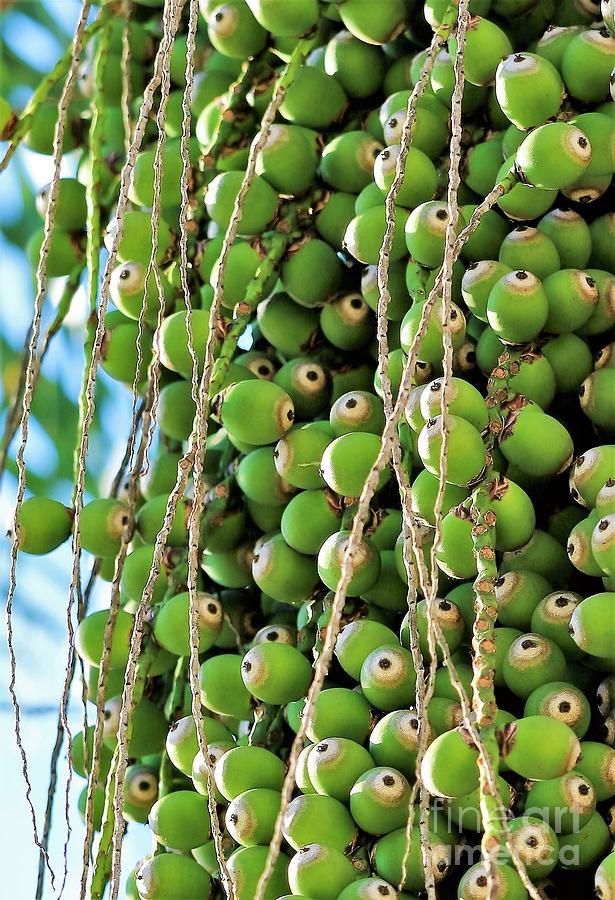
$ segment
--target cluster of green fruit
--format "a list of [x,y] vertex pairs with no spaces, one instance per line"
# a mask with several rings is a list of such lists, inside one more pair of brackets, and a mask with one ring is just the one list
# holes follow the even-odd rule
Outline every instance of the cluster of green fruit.
[[[135,530],[121,575],[121,599],[110,651],[101,766],[95,792],[95,828],[102,824],[134,617],[144,591],[181,456],[194,428],[193,355],[202,374],[223,244],[254,138],[280,69],[303,34],[314,32],[313,48],[290,85],[256,164],[223,282],[219,350],[237,318],[245,317],[251,348],[234,352],[212,399],[204,476],[209,490],[200,530],[197,612],[204,725],[230,875],[237,900],[255,898],[279,815],[289,747],[298,729],[340,579],[358,499],[380,451],[386,412],[376,344],[380,251],[387,225],[384,201],[395,177],[409,98],[428,56],[425,46],[452,13],[446,1],[202,0],[195,89],[192,95],[190,272],[192,348],[180,285],[177,239],[182,164],[180,146],[186,36],[176,38],[171,61],[157,253],[163,298],[147,272],[152,250],[155,128],[135,160],[105,326],[102,367],[110,377],[144,391],[152,357],[163,363],[157,419],[161,440],[141,481]],[[615,795],[615,447],[615,276],[615,102],[615,10],[612,0],[473,0],[465,47],[460,215],[449,318],[454,376],[448,385],[443,360],[443,301],[437,300],[428,316],[412,389],[398,432],[426,563],[434,543],[444,430],[449,456],[435,556],[436,603],[415,602],[419,654],[429,666],[431,623],[441,628],[463,689],[472,696],[477,555],[476,493],[486,490],[494,523],[497,618],[493,632],[499,789],[509,820],[512,848],[543,897],[586,896],[615,897],[612,803]],[[509,852],[501,850],[493,885],[476,849],[482,832],[479,753],[441,648],[426,722],[420,719],[399,490],[390,465],[380,471],[367,527],[355,554],[334,660],[309,721],[296,772],[296,796],[282,812],[283,847],[263,897],[356,900],[413,897],[426,889],[418,807],[413,807],[416,768],[432,798],[428,824],[431,877],[446,897],[515,899],[530,896]],[[130,875],[126,895],[143,900],[206,898],[219,889],[220,870],[208,811],[208,768],[199,748],[186,672],[189,652],[188,519],[193,500],[189,491],[179,501],[154,589],[146,636],[150,660],[145,691],[133,710],[122,813],[128,822],[149,823],[158,850]],[[445,254],[450,212],[446,197],[457,34],[452,27],[419,100],[397,202],[389,271],[388,370],[395,395]],[[62,178],[48,275],[69,275],[83,256],[89,159],[85,153],[77,179]],[[81,547],[100,560],[100,576],[111,582],[131,513],[126,497],[91,499],[80,514]],[[124,152],[120,23],[112,22],[101,184],[110,216]],[[27,499],[20,509],[19,540],[23,552],[47,554],[70,536],[74,514],[56,500]],[[143,89],[160,13],[137,3],[129,30],[134,94]],[[88,698],[95,700],[108,612],[85,615],[75,645],[88,670]],[[41,106],[27,139],[32,149],[49,153],[55,110]],[[95,733],[74,738],[72,768],[87,778]],[[507,184],[472,234],[463,233],[480,203],[499,183]],[[86,99],[92,92],[92,65],[84,63],[80,87]],[[77,125],[66,136],[66,151],[81,143]],[[505,394],[493,396],[493,372],[503,379]],[[105,237],[109,250],[118,224],[110,217]]]

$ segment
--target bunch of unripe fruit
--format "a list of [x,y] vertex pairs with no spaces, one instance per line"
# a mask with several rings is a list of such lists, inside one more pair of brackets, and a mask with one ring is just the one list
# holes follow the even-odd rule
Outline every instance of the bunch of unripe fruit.
[[[399,437],[426,561],[433,543],[444,426],[448,436],[448,461],[436,561],[437,600],[428,607],[414,565],[419,651],[430,665],[429,616],[442,630],[462,685],[471,697],[477,563],[475,503],[477,489],[486,490],[495,520],[495,668],[500,790],[516,852],[543,897],[615,897],[614,813],[615,783],[615,210],[615,7],[585,0],[472,0],[466,45],[459,234],[483,199],[503,180],[508,186],[461,249],[453,267],[449,324],[454,353],[452,382],[445,384],[441,301],[432,307]],[[192,107],[190,274],[192,342],[201,375],[220,254],[255,134],[277,77],[302,35],[314,33],[313,48],[291,83],[258,161],[228,260],[222,295],[223,337],[234,314],[252,317],[211,404],[205,471],[208,491],[201,531],[198,612],[204,723],[229,871],[237,900],[254,898],[278,817],[287,759],[328,623],[358,498],[380,450],[385,413],[376,342],[379,251],[386,231],[385,198],[394,179],[409,97],[427,57],[425,49],[450,12],[447,1],[202,0]],[[428,824],[432,875],[442,897],[515,899],[529,896],[507,850],[497,860],[493,887],[480,853],[479,754],[441,652],[426,722],[417,717],[400,496],[392,468],[383,468],[353,566],[332,666],[316,703],[297,770],[295,797],[283,812],[283,848],[263,896],[359,900],[416,896],[425,890],[418,808],[411,809],[421,729],[429,733],[419,775],[432,798]],[[95,800],[96,827],[100,827],[133,625],[182,453],[193,433],[192,359],[179,277],[177,241],[181,164],[179,145],[186,39],[180,35],[173,49],[157,260],[164,289],[165,320],[156,328],[160,301],[153,276],[145,288],[150,253],[155,129],[136,158],[107,317],[102,366],[108,376],[144,392],[153,353],[162,365],[157,444],[140,487],[136,529],[123,569],[106,692],[104,747]],[[190,489],[179,503],[154,591],[146,638],[153,656],[145,693],[133,711],[123,815],[130,822],[148,823],[160,851],[136,865],[125,895],[150,900],[205,898],[220,892],[220,875],[210,828],[206,774],[186,686],[175,709],[166,706],[179,658],[188,657],[187,524],[192,501]],[[450,37],[438,54],[417,110],[397,205],[389,269],[388,364],[394,397],[445,253],[451,104],[458,47],[453,15]],[[84,152],[78,179],[62,179],[48,272],[68,276],[83,256],[88,158]],[[110,582],[130,510],[123,496],[88,501],[80,517],[81,544]],[[73,512],[54,500],[38,496],[21,507],[19,538],[24,553],[48,553],[70,536]],[[120,83],[106,82],[103,175],[110,247],[114,235],[113,205],[124,146]],[[137,2],[130,32],[134,94],[146,83],[160,12]],[[88,613],[78,628],[76,649],[88,668],[89,700],[94,700],[108,612]],[[34,149],[49,153],[53,115],[42,106],[27,140]],[[83,776],[94,729],[75,738],[72,765]],[[85,63],[74,119],[92,92],[91,65]],[[255,58],[248,90],[228,92],[249,57]],[[490,378],[495,369],[507,382],[494,419]],[[273,236],[291,234],[282,257],[266,268]],[[159,771],[170,763],[173,777],[159,798]],[[70,129],[66,150],[80,144],[79,129]],[[120,28],[111,35],[112,53],[121,54]]]

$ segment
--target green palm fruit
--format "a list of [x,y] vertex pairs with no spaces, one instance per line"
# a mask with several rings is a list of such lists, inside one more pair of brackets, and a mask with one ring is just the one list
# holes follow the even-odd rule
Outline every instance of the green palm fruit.
[[326,46],[324,57],[324,70],[330,76],[334,76],[343,87],[348,95],[353,98],[361,98],[370,96],[380,87],[385,69],[383,54],[378,47],[365,43],[353,35],[350,31],[340,30],[331,37]]
[[591,351],[586,341],[575,334],[567,333],[550,339],[540,349],[551,365],[555,379],[558,393],[568,393],[578,390],[585,379],[591,372],[592,364]]
[[572,571],[572,567],[567,557],[564,547],[547,532],[536,529],[530,541],[522,548],[504,554],[501,571],[506,572],[523,569],[532,571],[542,575],[555,587],[566,587]]
[[498,900],[524,900],[528,895],[523,883],[515,868],[500,862],[495,862],[495,894],[490,885],[489,870],[485,862],[479,862],[471,867],[463,876],[459,882],[458,891],[459,900],[486,900],[490,895]]
[[211,833],[206,799],[194,791],[181,790],[165,795],[154,804],[149,815],[149,826],[159,843],[175,850],[190,850],[205,843]]
[[247,4],[242,0],[233,0],[208,11],[207,24],[208,37],[215,48],[224,55],[236,59],[244,59],[254,55],[261,51],[266,43],[267,33],[263,27],[257,22]]
[[[450,415],[446,418],[450,453],[446,475],[446,481],[461,487],[468,486],[480,476],[486,461],[486,453],[480,433],[472,424],[459,416]],[[442,416],[439,415],[428,421],[421,430],[418,440],[418,451],[424,466],[432,475],[439,476],[440,456],[443,427]]]
[[[75,178],[60,178],[58,184],[58,192],[54,215],[54,219],[56,227],[66,232],[79,232],[85,229],[87,211],[86,204],[85,187]],[[51,184],[46,184],[38,193],[36,197],[36,208],[40,217],[44,219],[46,214],[50,195]]]
[[456,729],[437,736],[426,750],[421,766],[421,776],[430,793],[435,796],[455,798],[469,793],[478,786],[477,749],[462,729]]
[[384,624],[370,619],[359,619],[343,627],[336,640],[335,654],[341,666],[355,681],[359,681],[362,666],[367,657],[381,646],[395,644],[397,640],[395,633]]
[[315,227],[318,233],[324,240],[337,250],[342,250],[344,235],[349,224],[355,215],[355,195],[339,191],[337,192],[327,192],[316,205]]
[[[411,507],[416,516],[428,524],[435,526],[434,507],[439,485],[438,477],[425,469],[419,473],[412,484],[411,499]],[[468,490],[452,484],[446,484],[444,494],[442,512],[444,516],[468,497]],[[462,382],[469,387],[468,383]]]
[[296,491],[278,473],[275,463],[275,451],[270,447],[260,447],[244,456],[237,469],[237,482],[245,497],[254,502],[274,506],[282,506],[286,504]]
[[[459,832],[483,832],[483,826],[480,807],[479,790],[478,788],[465,795],[451,800],[448,805],[448,810],[451,819]],[[500,776],[498,776],[498,786],[504,808],[509,810],[515,798],[515,793],[508,783]]]
[[434,200],[422,203],[412,211],[405,226],[406,244],[412,258],[424,266],[431,268],[440,266],[443,260],[445,239],[448,226],[449,216],[447,205],[441,201]]
[[[512,46],[506,33],[497,25],[491,21],[474,15],[467,32],[464,65],[468,82],[475,85],[482,86],[490,84],[494,78],[501,59],[512,52]],[[449,51],[452,58],[456,59],[457,49],[457,39],[454,33],[448,40]]]
[[560,851],[559,856],[560,866],[565,870],[574,871],[585,870],[603,858],[609,849],[611,841],[608,826],[599,812],[594,812],[587,823],[577,831],[559,838]]
[[257,586],[276,601],[298,606],[306,601],[319,582],[315,558],[298,553],[287,544],[281,534],[277,533],[272,535],[255,547],[252,564],[252,574]]
[[375,160],[382,149],[382,145],[369,135],[361,131],[349,131],[334,138],[323,148],[320,166],[320,174],[324,181],[334,189],[356,194],[369,184],[372,179]]
[[[437,54],[431,73],[430,85],[439,102],[450,110],[455,81],[454,62],[448,50],[444,49]],[[488,92],[486,87],[473,85],[468,81],[465,85],[461,112],[465,115],[471,115],[484,105]]]
[[524,629],[528,628],[535,610],[544,597],[551,593],[552,588],[548,581],[541,575],[532,571],[521,570],[503,573],[495,582],[495,594],[498,605],[498,621],[505,626]]
[[507,343],[525,343],[537,337],[547,321],[549,309],[547,297],[540,281],[534,274],[525,270],[516,270],[503,275],[492,288],[488,298],[486,311],[489,324],[501,340]]
[[615,624],[612,605],[612,594],[608,592],[601,592],[586,598],[577,606],[570,620],[570,633],[576,644],[585,652],[592,656],[614,658],[615,638],[614,634]]
[[607,98],[609,91],[609,80],[615,59],[615,39],[606,28],[599,30],[588,29],[580,31],[569,43],[562,58],[561,71],[568,92],[572,97],[585,103],[595,103]]
[[556,246],[546,234],[538,229],[525,225],[519,225],[504,238],[499,253],[499,260],[511,269],[529,271],[542,281],[560,269],[560,258]]
[[[294,419],[294,408],[291,398],[282,388],[271,382],[257,380],[240,382],[230,386],[222,393],[218,413],[225,428],[240,440],[248,443],[263,445],[279,440],[290,428]],[[246,418],[245,411],[249,407],[253,414]]]
[[573,444],[569,433],[558,420],[542,412],[538,406],[530,403],[510,412],[505,420],[499,443],[501,451],[509,462],[518,465],[521,470],[537,477],[551,476],[565,470],[570,464],[573,452]]
[[504,679],[508,688],[516,695],[526,700],[537,687],[547,682],[564,680],[566,673],[566,660],[559,646],[541,635],[530,632],[519,637],[511,644],[503,666]]
[[[497,201],[498,206],[510,219],[522,221],[532,220],[543,216],[551,207],[557,196],[556,190],[539,188],[519,181]],[[506,178],[510,172],[515,170],[516,164],[516,153],[512,152],[506,159],[498,173],[497,184]]]
[[559,73],[554,64],[542,56],[534,53],[521,52],[508,56],[499,63],[495,76],[495,87],[497,100],[506,117],[518,128],[525,130],[543,124],[559,112],[563,96],[563,84]]
[[[406,710],[395,710],[383,716],[376,724],[369,737],[369,751],[378,766],[392,766],[397,769],[409,779],[414,779],[419,737],[419,721],[415,712],[411,709]],[[433,737],[431,723],[426,723],[423,727],[428,729],[428,743]]]
[[410,801],[410,785],[402,773],[393,768],[380,766],[366,771],[355,783],[350,794],[350,809],[353,819],[362,830],[371,835],[382,835],[402,827],[407,820]]
[[[380,451],[380,437],[368,432],[354,431],[337,437],[327,445],[322,455],[320,470],[326,484],[336,493],[344,497],[359,497]],[[390,478],[390,471],[387,466],[380,474],[376,488],[381,489]]]
[[285,839],[295,851],[308,844],[312,844],[319,840],[343,853],[354,842],[357,832],[357,827],[346,807],[338,801],[325,795],[309,794],[297,796],[285,810],[282,827]]
[[592,148],[588,139],[580,129],[568,123],[555,122],[541,126],[530,133],[517,150],[515,164],[525,182],[537,188],[559,190],[573,185],[583,174],[588,167],[592,157]]
[[32,497],[23,501],[18,512],[18,546],[20,551],[30,554],[39,555],[50,553],[66,541],[72,531],[73,511],[56,500],[44,497]]
[[567,208],[555,208],[541,218],[537,225],[538,229],[547,235],[556,246],[563,267],[582,269],[588,264],[592,251],[592,238],[589,226],[578,212]]
[[407,11],[402,0],[393,0],[384,7],[374,7],[359,0],[348,0],[339,11],[343,24],[358,39],[368,44],[386,44],[394,40],[403,30],[406,24]]
[[550,825],[559,836],[577,831],[588,822],[596,807],[596,796],[591,782],[574,769],[560,777],[536,782],[531,786],[525,799],[525,814],[542,819]]
[[300,356],[303,351],[308,350],[318,331],[319,319],[318,314],[315,310],[307,308],[294,301],[286,293],[276,293],[259,304],[257,310],[257,319],[259,327],[264,337],[279,351],[292,357]]
[[339,851],[330,845],[319,843],[314,843],[301,847],[292,859],[288,868],[288,879],[293,894],[301,896],[306,892],[315,899],[329,897],[333,892],[336,896],[355,879],[355,871],[350,860]]
[[591,546],[593,557],[603,573],[611,577],[615,572],[615,514],[611,513],[598,518],[599,520],[593,530],[591,538]]
[[339,502],[328,490],[304,490],[291,499],[283,511],[280,527],[283,536],[287,544],[299,553],[312,555],[317,554],[325,540],[331,535],[339,530],[341,514]]
[[280,805],[280,793],[269,789],[261,788],[257,788],[247,791],[232,800],[227,809],[225,820],[227,829],[235,841],[245,847],[260,845],[268,845],[272,837]]
[[574,460],[570,476],[570,487],[571,495],[576,502],[590,508],[594,507],[598,493],[612,473],[615,468],[615,445],[605,444],[588,450]]
[[[259,846],[251,846],[238,848],[229,856],[227,865],[229,874],[235,887],[236,900],[249,900],[255,896],[257,888],[265,868],[269,851],[269,847]],[[289,858],[282,852],[274,865],[271,876],[264,894],[265,900],[272,900],[286,893],[289,888],[287,873]]]
[[[432,307],[429,315],[427,329],[419,344],[419,357],[422,361],[431,365],[434,370],[442,371],[442,310],[441,301],[436,301]],[[413,305],[403,318],[400,330],[400,339],[401,347],[408,354],[417,336],[424,311],[424,302],[418,302]],[[452,302],[449,315],[449,331],[454,349],[457,350],[464,344],[466,331],[466,323],[462,310]]]
[[319,15],[317,0],[300,0],[290,8],[283,0],[246,0],[253,14],[262,27],[277,37],[299,37],[308,32],[316,25]]
[[615,887],[615,852],[611,852],[606,855],[596,870],[594,882],[596,896],[601,900],[611,900]]
[[318,129],[328,128],[341,117],[347,105],[347,95],[340,81],[326,72],[310,66],[305,66],[300,69],[296,79],[289,87],[280,110],[282,116],[292,124]]
[[[274,217],[277,209],[278,201],[277,194],[264,178],[255,176],[251,183],[246,196],[243,213],[239,225],[238,234],[243,235],[261,234]],[[209,217],[222,229],[227,229],[245,173],[238,171],[220,173],[209,183],[204,199]]]
[[583,738],[589,727],[591,715],[591,709],[588,701],[582,691],[571,684],[566,682],[549,682],[535,688],[526,700],[524,715],[546,715],[564,722],[573,730],[579,739]]
[[592,241],[592,247],[591,264],[601,269],[605,269],[611,271],[615,268],[615,255],[613,251],[613,245],[615,226],[615,217],[611,214],[607,213],[598,217],[591,223],[590,230]]
[[319,306],[339,289],[341,282],[341,264],[334,251],[328,244],[315,238],[309,238],[299,243],[287,256],[282,266],[281,279],[284,290],[298,303],[307,307]]
[[[143,277],[151,259],[152,244],[151,213],[141,210],[130,210],[125,213],[123,220],[123,234],[118,247],[117,257],[119,262],[138,263],[144,267]],[[162,217],[159,222],[156,261],[159,265],[168,253],[172,243],[172,234],[169,226]],[[104,241],[106,249],[110,252],[117,233],[117,219],[111,219],[104,234]],[[153,293],[155,289],[155,280],[152,275],[150,289]],[[131,318],[138,318],[136,314]]]
[[[77,629],[75,645],[78,654],[84,661],[93,666],[99,666],[103,653],[105,628],[109,615],[108,610],[100,610],[89,614],[83,618]],[[133,616],[119,608],[115,623],[109,659],[109,668],[114,669],[123,668],[128,659],[133,622]]]
[[612,433],[615,429],[615,402],[614,397],[615,379],[614,370],[603,368],[593,372],[585,380],[579,388],[579,395],[581,407],[593,424],[602,429]]
[[255,646],[244,656],[241,666],[241,673],[244,684],[253,696],[264,702],[280,705],[297,700],[305,694],[311,681],[312,669],[307,659],[293,646],[280,642],[267,642]]
[[490,292],[495,285],[502,277],[510,272],[509,267],[500,261],[486,259],[476,262],[470,262],[463,276],[461,289],[464,301],[473,314],[483,322],[487,322],[487,304]]
[[[488,426],[488,414],[484,399],[478,390],[468,382],[458,377],[453,377],[449,388],[448,403],[449,412],[454,415],[463,418],[481,432]],[[444,379],[438,378],[429,383],[421,394],[420,404],[422,417],[427,421],[440,414],[441,408]]]
[[436,548],[436,560],[439,568],[450,577],[458,579],[465,579],[474,578],[477,573],[477,566],[474,551],[474,543],[472,535],[473,523],[466,508],[463,504],[451,509],[444,517],[442,521],[440,541]]
[[284,364],[275,374],[273,381],[287,391],[293,402],[297,417],[301,419],[308,419],[313,417],[323,410],[327,404],[330,391],[330,379],[328,370],[317,362],[306,357],[299,357]]
[[361,690],[371,705],[385,712],[389,712],[404,706],[409,706],[414,696],[416,684],[416,675],[411,654],[397,643],[383,645],[370,653],[363,662],[360,675]]
[[525,778],[537,781],[559,777],[574,768],[581,754],[581,744],[571,728],[559,721],[545,716],[529,716],[517,720],[503,727],[502,759],[513,771]]
[[[190,597],[189,592],[182,592],[166,600],[159,609],[155,619],[154,634],[157,641],[163,648],[178,656],[188,656],[190,648],[190,632],[189,619]],[[223,609],[220,601],[210,594],[198,591],[196,608],[199,637],[199,652],[204,652],[215,643],[222,629],[223,621]]]
[[[424,889],[424,873],[421,850],[419,826],[417,825],[412,828],[409,841],[405,826],[379,838],[372,851],[373,864],[377,874],[391,884],[402,885],[404,891],[419,892]],[[438,885],[448,873],[451,863],[451,848],[443,841],[441,837],[430,829],[429,834],[429,842],[432,849],[431,860],[431,868],[435,884]]]
[[165,897],[181,897],[185,900],[196,900],[210,891],[211,884],[209,874],[192,858],[172,853],[163,853],[144,859],[137,869],[135,875],[135,882],[139,897],[151,900],[161,900]]
[[[384,237],[386,226],[386,220],[384,204],[380,203],[369,208],[356,215],[349,223],[344,234],[342,245],[354,258],[367,265],[374,265],[378,263],[380,248]],[[404,226],[409,213],[401,207],[397,212],[390,256],[392,262],[398,262],[406,256],[406,244],[404,236]],[[389,152],[385,150],[383,154]]]
[[213,656],[201,664],[199,678],[202,704],[209,710],[220,715],[232,716],[241,720],[251,718],[252,712],[252,697],[244,685],[241,676],[241,656],[231,653]]
[[567,541],[567,552],[570,560],[577,569],[587,575],[599,578],[602,574],[602,570],[594,557],[592,545],[592,534],[600,518],[598,513],[592,511],[586,518],[573,527]]
[[127,768],[124,786],[123,806],[122,813],[127,820],[143,824],[147,823],[149,813],[158,796],[158,774],[156,770],[148,766],[135,764]]
[[550,639],[560,647],[567,659],[575,661],[581,659],[585,653],[576,645],[569,632],[570,620],[575,609],[583,599],[580,595],[570,591],[557,591],[548,594],[539,602],[532,613],[530,627],[533,632],[537,632]]
[[332,737],[312,746],[307,757],[307,768],[310,781],[317,793],[331,797],[343,803],[348,803],[351,789],[358,778],[374,766],[374,760],[365,748],[349,739]]

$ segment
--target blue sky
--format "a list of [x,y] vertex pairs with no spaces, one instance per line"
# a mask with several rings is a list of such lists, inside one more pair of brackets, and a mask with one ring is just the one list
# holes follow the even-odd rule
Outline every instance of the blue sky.
[[[68,543],[46,558],[19,556],[14,623],[18,667],[17,688],[22,710],[22,725],[37,813],[41,824],[46,795],[50,753],[55,738],[57,707],[63,683],[67,649],[66,610],[71,562],[70,547]],[[47,183],[51,175],[50,159],[21,148],[8,170],[0,176],[0,336],[16,349],[21,348],[32,314],[34,292],[31,271],[23,249],[8,243],[1,229],[20,215],[22,198],[17,177],[17,168],[24,173],[34,192]],[[3,877],[13,900],[33,897],[38,859],[24,793],[24,784],[13,732],[13,715],[6,687],[0,695],[0,759],[3,767],[0,782],[0,807],[3,811]],[[3,15],[0,27],[3,41],[38,71],[48,71],[63,50],[61,43],[26,16],[33,3],[16,3]],[[81,296],[71,312],[68,327],[55,339],[45,363],[44,374],[60,383],[71,397],[76,398],[82,373],[85,298]],[[102,478],[114,469],[123,448],[112,441],[119,434],[127,434],[130,410],[130,394],[102,375],[111,393],[99,410],[104,432],[92,446],[92,462]],[[71,899],[77,896],[83,831],[77,807],[77,797],[86,782],[75,776],[71,801],[73,835],[69,847],[69,879],[63,896]],[[33,421],[26,459],[31,472],[46,473],[56,451],[42,428]],[[55,868],[61,872],[66,826],[63,816],[67,763],[63,753],[51,851]],[[126,870],[150,848],[149,832],[145,826],[130,825],[123,858]],[[78,2],[47,2],[43,3],[68,35],[78,15]],[[12,513],[17,482],[7,474],[0,490],[0,525],[3,533]],[[7,83],[5,67],[0,79],[0,92],[17,106],[24,103],[29,93]],[[2,537],[0,541],[0,577],[2,596],[6,596],[10,542]],[[77,689],[70,704],[73,731],[79,730],[82,713]],[[52,314],[60,286],[52,280],[46,301],[45,323]],[[0,667],[3,687],[8,683],[8,661],[4,637],[0,649]],[[71,487],[67,482],[54,485],[55,498],[69,503]],[[95,607],[108,602],[108,585],[102,583],[94,595]],[[74,174],[76,158],[66,159],[63,174]],[[55,896],[48,882],[45,897]],[[95,709],[89,704],[90,718]]]

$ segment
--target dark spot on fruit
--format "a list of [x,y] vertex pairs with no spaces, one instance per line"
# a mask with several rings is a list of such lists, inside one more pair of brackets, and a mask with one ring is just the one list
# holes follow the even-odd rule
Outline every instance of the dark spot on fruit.
[[385,657],[381,657],[378,663],[379,667],[384,670],[388,670],[391,666],[391,662],[389,658]]
[[526,839],[526,845],[529,847],[534,848],[538,846],[538,841],[536,837],[535,836],[531,836]]
[[229,818],[230,818],[230,821],[234,824],[236,824],[238,820],[238,816],[237,815],[233,813]]
[[573,542],[569,542],[567,546],[567,552],[570,557],[574,552],[575,547]]
[[567,701],[563,701],[559,703],[558,708],[559,711],[564,714],[570,712],[571,708],[571,704]]
[[360,298],[356,297],[355,297],[351,299],[350,304],[354,309],[359,309],[363,306],[363,302]]
[[248,661],[244,661],[242,665],[243,670],[247,672],[250,672],[252,667],[251,663]]
[[266,637],[266,639],[270,641],[274,641],[278,640],[279,636],[278,632],[274,630],[267,632]]
[[522,641],[521,645],[522,649],[526,650],[533,649],[537,646],[537,644],[534,640],[530,639],[525,639],[527,640]]
[[125,269],[121,270],[120,275],[119,274],[120,279],[125,280],[130,277],[130,273],[128,269]]
[[580,197],[579,198],[579,202],[585,204],[591,202],[592,198],[591,194],[587,194]]
[[287,418],[289,421],[293,421],[294,419],[294,411],[292,410],[288,410],[286,416],[287,414]]
[[218,610],[218,609],[217,605],[213,603],[209,603],[207,606],[207,610],[212,614],[215,614]]
[[382,780],[384,785],[388,787],[390,787],[394,785],[395,784],[395,780],[393,776],[389,775],[385,775]]
[[450,610],[452,607],[450,602],[446,600],[442,600],[439,605],[439,607],[441,610],[446,612]]
[[518,270],[516,273],[516,278],[519,280],[525,280],[529,277],[527,271],[523,270]]
[[515,228],[514,231],[519,233],[524,232],[528,230],[528,226],[524,225],[520,225]]
[[313,370],[309,370],[306,374],[306,378],[311,381],[317,381],[319,376],[317,371]]
[[390,151],[386,149],[382,151],[380,155],[381,155],[382,159],[387,160],[390,156]]
[[477,877],[476,881],[476,885],[479,887],[486,887],[488,882],[487,876],[481,875]]
[[467,267],[466,271],[467,270],[471,270],[475,269],[478,265],[478,263],[476,262],[471,262]]
[[588,784],[583,783],[579,785],[578,789],[578,793],[583,796],[587,796],[590,792],[590,788]]
[[578,140],[578,144],[581,148],[585,149],[588,145],[587,137],[581,136]]
[[581,399],[585,394],[585,386],[583,385],[579,388],[578,395]]
[[436,868],[439,873],[441,873],[445,872],[448,866],[447,861],[443,859],[439,859],[436,865]]
[[494,583],[495,587],[501,587],[505,582],[505,576],[501,576],[496,579]]
[[432,392],[436,392],[440,390],[442,386],[440,381],[435,381],[430,385],[430,389]]
[[258,373],[261,375],[268,375],[270,371],[269,367],[263,364],[258,367]]
[[222,21],[224,17],[224,14],[221,12],[216,12],[214,16],[215,21],[218,22]]
[[585,278],[586,283],[590,288],[594,288],[596,284],[595,280],[590,276],[586,275]]
[[345,402],[347,403],[345,404],[347,409],[352,409],[356,407],[357,405],[357,401],[355,398],[351,398]]
[[327,751],[329,745],[326,743],[321,743],[316,747],[316,751],[320,753],[325,752]]
[[143,780],[138,783],[138,788],[139,790],[144,792],[148,790],[149,790],[150,785],[148,781]]
[[377,889],[378,893],[382,896],[389,896],[390,892],[388,887],[384,885],[380,885]]
[[608,529],[609,525],[609,524],[607,519],[604,519],[599,522],[598,527],[598,531],[602,532]]
[[440,221],[444,221],[448,219],[448,213],[446,209],[439,209],[436,213],[436,218],[440,220]]
[[559,608],[563,608],[567,606],[568,604],[568,600],[567,598],[563,596],[559,596],[555,601],[555,605]]
[[525,56],[522,54],[516,54],[514,57],[513,61],[519,63],[519,62],[523,62],[525,60]]
[[413,730],[417,731],[419,727],[419,724],[418,719],[414,718],[410,720],[410,726]]

